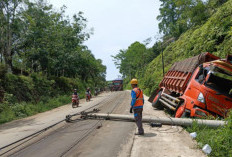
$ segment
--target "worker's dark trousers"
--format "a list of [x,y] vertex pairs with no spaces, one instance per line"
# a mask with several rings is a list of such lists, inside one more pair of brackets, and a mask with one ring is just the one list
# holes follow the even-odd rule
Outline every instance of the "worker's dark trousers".
[[134,109],[134,113],[135,121],[137,125],[138,129],[138,133],[141,134],[145,133],[144,132],[144,130],[142,124],[142,113],[143,109],[141,108],[137,109]]

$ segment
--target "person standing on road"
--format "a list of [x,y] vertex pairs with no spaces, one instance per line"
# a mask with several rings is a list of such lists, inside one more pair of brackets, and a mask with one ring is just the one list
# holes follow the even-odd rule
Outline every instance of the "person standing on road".
[[131,95],[132,99],[131,104],[130,113],[133,113],[134,111],[134,116],[136,124],[138,128],[138,133],[135,133],[135,135],[144,135],[144,130],[142,124],[142,114],[144,102],[144,99],[142,90],[138,88],[138,83],[137,79],[132,79],[131,82],[130,82],[133,89],[132,88]]

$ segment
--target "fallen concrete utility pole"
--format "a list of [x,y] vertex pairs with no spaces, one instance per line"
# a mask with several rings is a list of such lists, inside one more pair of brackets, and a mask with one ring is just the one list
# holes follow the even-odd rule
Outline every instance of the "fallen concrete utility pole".
[[[143,118],[143,122],[148,123],[153,122],[160,123],[164,125],[170,125],[187,126],[191,126],[193,122],[197,122],[199,126],[200,125],[203,125],[214,128],[226,125],[227,123],[226,121],[214,120],[193,119],[187,118],[180,118],[156,117],[152,117],[144,116]],[[93,114],[89,114],[85,115],[87,118],[102,119],[121,120],[134,121],[134,116],[130,115],[112,114],[99,113],[95,113]]]

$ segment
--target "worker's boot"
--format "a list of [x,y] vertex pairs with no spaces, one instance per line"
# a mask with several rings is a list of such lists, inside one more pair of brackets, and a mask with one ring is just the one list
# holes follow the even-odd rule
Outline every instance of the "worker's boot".
[[137,133],[139,132],[135,133],[135,135],[144,135],[144,133]]

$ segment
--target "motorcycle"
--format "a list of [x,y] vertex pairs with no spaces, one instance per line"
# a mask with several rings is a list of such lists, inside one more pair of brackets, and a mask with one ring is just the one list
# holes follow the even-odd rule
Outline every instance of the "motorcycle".
[[78,95],[74,95],[73,93],[72,98],[72,107],[75,108],[79,106],[79,99]]

